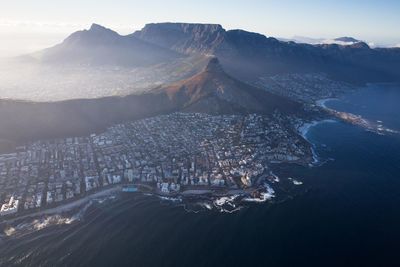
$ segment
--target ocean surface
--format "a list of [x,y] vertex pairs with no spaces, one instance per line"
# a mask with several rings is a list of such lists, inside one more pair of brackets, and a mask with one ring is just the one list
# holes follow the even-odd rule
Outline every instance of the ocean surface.
[[[400,135],[378,135],[358,127],[341,122],[326,122],[312,127],[306,136],[313,144],[323,164],[319,167],[308,168],[295,166],[284,167],[278,174],[282,181],[291,177],[303,182],[302,189],[282,200],[263,203],[249,203],[232,213],[214,209],[190,210],[178,201],[161,200],[157,197],[138,194],[129,194],[96,202],[85,209],[79,220],[74,221],[59,217],[49,220],[59,222],[45,228],[47,221],[36,221],[35,229],[41,229],[28,234],[0,238],[0,266],[308,266],[400,266]],[[366,88],[344,97],[342,101],[330,101],[326,103],[328,107],[361,115],[373,121],[381,121],[385,127],[400,130],[400,86],[390,85],[371,85]]]

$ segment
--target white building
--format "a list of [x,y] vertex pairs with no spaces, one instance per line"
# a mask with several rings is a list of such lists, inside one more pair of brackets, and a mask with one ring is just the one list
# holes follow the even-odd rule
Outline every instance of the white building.
[[161,192],[165,193],[169,193],[170,192],[169,189],[169,184],[167,183],[161,183]]
[[19,200],[14,200],[14,197],[12,196],[9,201],[9,203],[6,203],[2,205],[0,212],[0,216],[8,215],[9,214],[13,214],[17,212],[18,210],[18,208]]

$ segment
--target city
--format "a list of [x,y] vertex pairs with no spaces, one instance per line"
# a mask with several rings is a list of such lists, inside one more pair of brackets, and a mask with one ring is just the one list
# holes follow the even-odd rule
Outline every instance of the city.
[[323,99],[334,98],[339,97],[345,94],[356,90],[355,86],[345,82],[333,80],[326,75],[319,73],[295,73],[291,74],[284,74],[267,77],[259,77],[259,81],[254,84],[274,93],[282,95],[295,100],[301,102],[314,106],[316,101]]
[[78,137],[41,141],[17,148],[17,152],[0,156],[0,178],[2,206],[0,214],[5,215],[24,213],[46,207],[52,207],[114,185],[135,185],[144,187],[158,194],[173,195],[189,193],[216,192],[223,194],[231,190],[243,190],[254,191],[269,176],[272,164],[291,163],[306,165],[313,160],[309,143],[298,134],[294,125],[299,121],[276,112],[270,117],[255,114],[243,115],[226,115],[214,116],[197,113],[176,113],[154,117],[117,125],[109,128],[104,132],[84,137]]
[[400,72],[400,1],[390,0],[373,1],[315,0],[293,1],[210,1],[148,0],[121,1],[36,0],[32,1],[1,1],[0,15],[0,267],[138,266],[209,267],[263,266],[274,267],[399,266],[400,210]]

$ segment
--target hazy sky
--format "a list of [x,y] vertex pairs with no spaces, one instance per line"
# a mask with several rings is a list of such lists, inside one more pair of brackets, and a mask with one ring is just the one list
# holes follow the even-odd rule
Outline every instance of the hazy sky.
[[151,22],[164,22],[168,21],[214,23],[222,24],[226,29],[239,28],[264,34],[268,36],[283,37],[303,36],[329,38],[341,36],[350,36],[380,45],[391,45],[400,44],[400,0],[297,0],[204,0],[198,1],[176,0],[46,0],[0,0],[0,56],[12,56],[16,54],[25,53],[55,44],[72,32],[84,28],[88,28],[93,21],[113,29],[122,34],[126,34],[141,28],[145,24]]

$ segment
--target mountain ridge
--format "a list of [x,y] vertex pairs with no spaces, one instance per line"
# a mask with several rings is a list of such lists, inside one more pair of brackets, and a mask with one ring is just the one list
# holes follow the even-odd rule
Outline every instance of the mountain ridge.
[[150,66],[195,55],[214,56],[218,57],[227,74],[249,82],[256,81],[259,77],[291,73],[301,73],[322,72],[327,74],[330,78],[357,84],[364,84],[368,82],[385,82],[400,81],[400,53],[397,49],[371,48],[365,43],[359,42],[348,45],[328,44],[320,44],[314,45],[280,41],[275,38],[256,33],[243,30],[226,30],[218,24],[178,23],[149,23],[140,30],[124,36],[97,24],[93,24],[89,30],[79,31],[71,35],[62,43],[38,53],[41,62],[76,64],[95,66],[100,65],[117,65],[133,67]]
[[[400,60],[400,53],[391,50],[373,49],[363,42],[359,42],[348,46],[337,45],[313,45],[279,41],[275,38],[252,32],[241,30],[226,30],[216,27],[218,34],[213,33],[203,42],[199,44],[204,39],[197,36],[203,36],[208,27],[195,24],[191,27],[192,31],[186,31],[186,24],[174,23],[175,31],[181,30],[185,32],[185,41],[169,43],[163,41],[163,35],[157,36],[157,43],[169,49],[180,52],[185,51],[210,54],[217,56],[228,73],[234,76],[247,80],[253,79],[257,76],[294,72],[324,72],[333,78],[354,83],[358,83],[400,80]],[[148,41],[154,40],[152,34],[162,31],[166,24],[151,24],[152,32],[145,29],[133,33],[138,37]],[[355,75],[350,75],[348,71],[354,71]],[[387,52],[391,53],[389,58]]]
[[62,43],[34,54],[33,57],[39,59],[41,62],[53,64],[64,64],[91,65],[95,66],[102,65],[109,65],[137,67],[148,66],[169,61],[183,56],[177,52],[152,44],[146,42],[133,36],[123,36],[112,30],[94,23],[88,30],[83,30],[75,32],[68,36]]
[[263,90],[244,83],[226,74],[217,57],[212,57],[203,71],[185,80],[177,82],[171,85],[165,86],[157,89],[158,92],[162,91],[167,93],[169,99],[174,102],[184,110],[190,110],[195,112],[212,113],[232,113],[239,111],[246,113],[254,112],[268,114],[272,113],[275,109],[287,113],[299,112],[300,105],[290,100],[267,92]]

